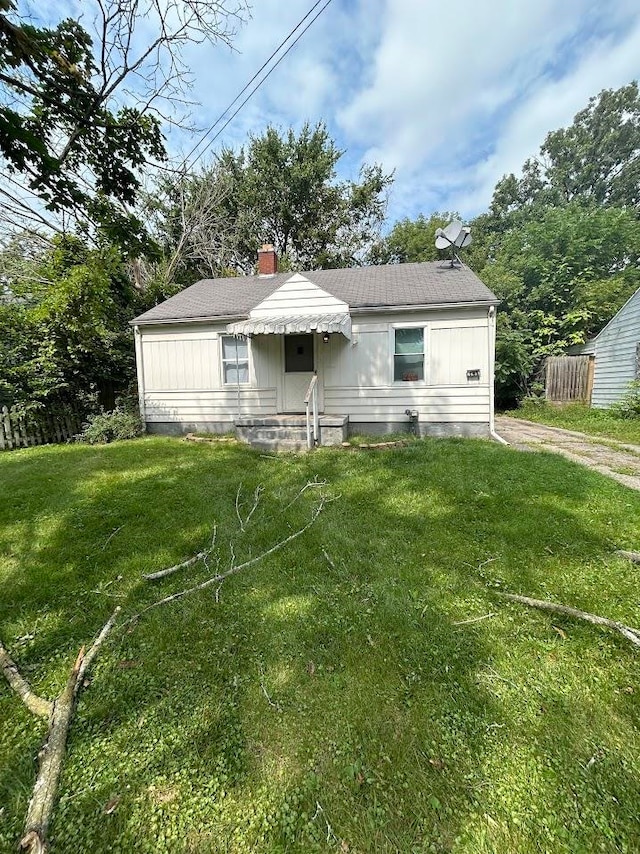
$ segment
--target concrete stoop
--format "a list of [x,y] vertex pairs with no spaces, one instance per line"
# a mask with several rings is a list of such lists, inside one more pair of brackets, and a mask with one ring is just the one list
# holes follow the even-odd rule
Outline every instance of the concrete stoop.
[[[291,415],[247,416],[235,420],[236,435],[239,440],[261,450],[276,452],[298,452],[307,450],[306,415]],[[319,445],[339,445],[347,439],[349,416],[319,415]]]

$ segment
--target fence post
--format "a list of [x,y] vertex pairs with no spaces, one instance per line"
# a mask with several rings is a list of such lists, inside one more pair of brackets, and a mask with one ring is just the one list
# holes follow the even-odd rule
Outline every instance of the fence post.
[[2,414],[0,420],[0,445],[3,449],[12,447],[10,427],[7,406],[2,406]]

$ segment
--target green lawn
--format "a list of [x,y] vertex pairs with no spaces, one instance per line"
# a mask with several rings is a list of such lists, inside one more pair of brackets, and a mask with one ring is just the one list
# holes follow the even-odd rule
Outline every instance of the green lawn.
[[[302,457],[269,458],[240,445],[187,443],[162,437],[100,447],[62,446],[3,453],[0,462],[0,636],[40,693],[51,697],[60,689],[79,646],[92,638],[118,602],[128,614],[208,573],[202,566],[151,586],[140,574],[183,560],[208,543],[215,520],[223,568],[234,540],[237,563],[264,550],[306,522],[318,497],[314,488],[286,509],[305,481],[318,476],[340,497],[291,546],[225,583],[218,597],[211,589],[146,614],[131,631],[116,633],[102,651],[75,716],[52,833],[52,853],[183,852],[487,852],[637,852],[640,832],[640,651],[614,633],[508,603],[492,594],[495,587],[562,602],[640,626],[640,573],[611,552],[640,546],[640,495],[553,454],[527,454],[484,441],[424,440],[395,451],[359,452],[326,449]],[[0,850],[13,852],[34,780],[34,763],[44,728],[2,684],[0,691]],[[264,498],[244,534],[239,531],[234,501],[240,481],[245,495],[264,484]],[[119,797],[110,815],[103,808]]]
[[561,407],[538,403],[524,402],[518,409],[512,410],[503,414],[540,423],[634,444],[640,445],[640,418],[632,418],[628,419],[617,417],[607,410],[591,408],[582,404],[571,404]]

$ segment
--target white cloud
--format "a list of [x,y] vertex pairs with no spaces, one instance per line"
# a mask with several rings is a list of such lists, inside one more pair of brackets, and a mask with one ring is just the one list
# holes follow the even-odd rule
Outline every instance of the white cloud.
[[619,88],[640,75],[640,19],[617,44],[613,38],[605,38],[592,46],[572,72],[559,80],[542,79],[535,92],[512,113],[491,155],[475,164],[470,179],[472,183],[470,191],[456,192],[454,196],[461,207],[476,210],[487,204],[497,180],[504,174],[513,172],[517,174],[525,159],[536,154],[548,131],[570,124],[575,114],[587,104],[589,98],[605,88]]
[[[410,0],[387,0],[378,47],[372,57],[372,72],[368,83],[337,114],[344,135],[365,148],[364,158],[398,170],[392,204],[397,215],[440,207],[457,208],[469,216],[488,204],[495,181],[506,171],[515,170],[538,148],[548,130],[566,124],[591,95],[606,87],[622,85],[640,74],[640,54],[637,31],[640,20],[640,9],[629,0],[618,0],[601,6],[586,0],[542,0],[529,4],[515,4],[510,0],[494,0],[482,3],[460,0],[455,7],[435,2],[421,3]],[[628,28],[624,39],[612,32],[626,24]]]
[[[640,75],[640,7],[637,0],[538,0],[460,0],[454,5],[437,0],[334,0],[214,144],[214,148],[244,144],[249,133],[261,134],[268,123],[299,128],[304,121],[325,121],[338,146],[347,151],[339,166],[344,177],[354,177],[361,162],[381,162],[387,171],[397,170],[391,197],[390,219],[440,209],[457,209],[468,217],[487,207],[496,182],[505,172],[518,171],[526,158],[536,153],[548,130],[567,125],[589,97],[604,88],[617,87]],[[195,79],[193,121],[201,130],[209,127],[281,41],[312,6],[312,0],[259,0],[253,3],[252,18],[239,31],[232,51],[224,45],[190,45],[184,55]],[[94,0],[59,0],[56,16],[83,9],[86,23]],[[170,150],[188,152],[198,138],[174,131],[168,135]],[[35,0],[25,0],[36,14]]]

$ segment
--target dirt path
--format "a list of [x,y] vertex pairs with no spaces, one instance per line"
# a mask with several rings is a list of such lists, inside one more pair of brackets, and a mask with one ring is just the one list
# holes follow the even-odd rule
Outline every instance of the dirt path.
[[513,446],[521,450],[532,450],[539,449],[555,452],[611,478],[629,487],[640,491],[640,446],[626,444],[602,437],[595,437],[580,433],[509,417],[496,417],[496,431]]

